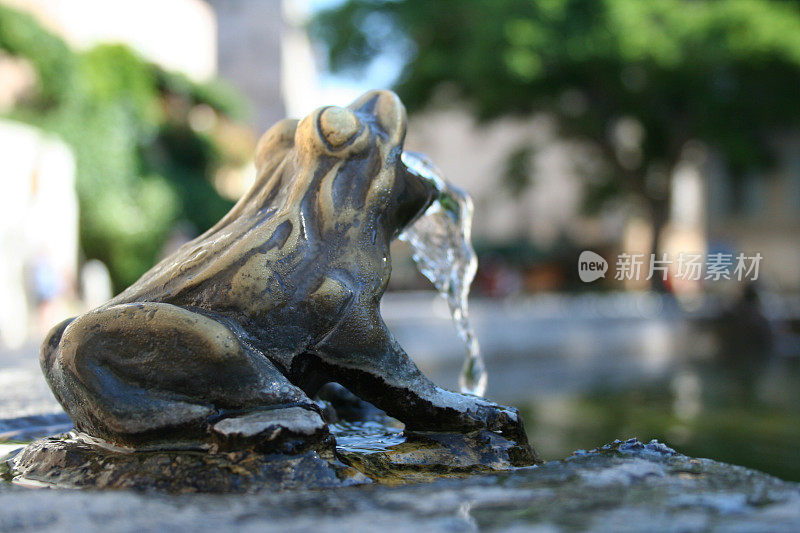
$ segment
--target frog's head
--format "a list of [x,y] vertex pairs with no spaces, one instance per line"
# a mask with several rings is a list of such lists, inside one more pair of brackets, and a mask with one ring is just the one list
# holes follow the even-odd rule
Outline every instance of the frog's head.
[[327,106],[318,109],[300,121],[282,121],[263,136],[257,151],[257,165],[261,175],[279,170],[280,160],[289,158],[290,164],[283,164],[283,174],[290,168],[293,175],[288,178],[286,199],[290,204],[312,195],[315,213],[325,221],[342,221],[365,215],[370,216],[394,236],[428,207],[436,195],[435,183],[408,169],[401,159],[407,123],[405,108],[397,96],[389,91],[369,91],[346,107]]

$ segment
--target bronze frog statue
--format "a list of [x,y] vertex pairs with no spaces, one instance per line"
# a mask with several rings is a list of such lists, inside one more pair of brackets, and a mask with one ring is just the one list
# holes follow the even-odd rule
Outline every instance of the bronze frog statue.
[[429,207],[438,193],[433,183],[408,169],[401,161],[406,125],[405,109],[393,92],[372,90],[346,107],[322,107],[300,121],[283,119],[260,139],[255,160],[259,176],[250,190],[219,223],[160,262],[133,285],[101,307],[55,326],[42,346],[40,361],[46,380],[78,430],[111,443],[136,448],[167,448],[191,443],[224,449],[250,447],[266,452],[291,452],[330,443],[328,429],[312,396],[323,385],[334,381],[403,422],[408,430],[464,432],[485,428],[524,444],[527,440],[517,411],[476,397],[442,390],[426,378],[394,339],[379,314],[379,303],[390,277],[389,245],[399,232]]

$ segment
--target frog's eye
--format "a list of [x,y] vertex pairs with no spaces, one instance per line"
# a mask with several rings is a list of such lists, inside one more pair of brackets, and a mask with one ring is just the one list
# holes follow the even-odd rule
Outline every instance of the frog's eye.
[[337,107],[326,107],[318,116],[318,123],[317,125],[320,136],[326,144],[328,149],[335,151],[344,147],[351,143],[364,128],[363,124],[353,112],[348,109]]
[[402,145],[405,136],[407,119],[405,108],[396,94],[387,90],[374,90],[366,93],[351,103],[348,108],[373,123],[387,138],[390,145]]

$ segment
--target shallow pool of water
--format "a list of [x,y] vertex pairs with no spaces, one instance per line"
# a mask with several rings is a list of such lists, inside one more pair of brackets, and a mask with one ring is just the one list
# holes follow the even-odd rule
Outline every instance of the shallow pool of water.
[[598,388],[584,393],[521,398],[515,403],[523,412],[530,438],[545,460],[562,458],[575,449],[589,449],[616,438],[637,437],[641,439],[655,438],[690,456],[704,457],[754,468],[788,480],[800,481],[800,360],[786,360],[755,364],[733,365],[722,362],[686,364],[675,369],[669,376],[636,382],[620,388]]

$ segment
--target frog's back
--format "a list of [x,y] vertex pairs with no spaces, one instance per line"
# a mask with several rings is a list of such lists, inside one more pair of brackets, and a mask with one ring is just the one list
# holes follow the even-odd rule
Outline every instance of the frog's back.
[[206,232],[184,245],[154,266],[138,280],[104,306],[141,301],[177,303],[188,295],[212,284],[219,284],[232,275],[248,256],[271,251],[270,260],[276,260],[276,249],[283,249],[299,228],[297,209],[286,205],[286,197],[296,171],[294,163],[288,155],[293,144],[293,137],[297,121],[285,119],[274,126],[261,138],[257,153],[258,179],[226,216]]

